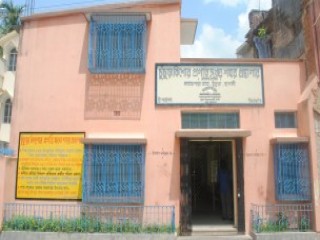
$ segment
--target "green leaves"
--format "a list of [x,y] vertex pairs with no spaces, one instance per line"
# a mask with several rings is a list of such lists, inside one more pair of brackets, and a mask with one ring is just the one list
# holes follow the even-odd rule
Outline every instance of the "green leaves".
[[4,222],[3,227],[3,231],[23,231],[46,232],[64,232],[69,233],[73,232],[88,233],[172,233],[176,230],[170,225],[146,225],[130,222],[129,220],[121,223],[105,222],[93,217],[87,217],[83,216],[78,218],[72,219],[59,219],[50,217],[49,219],[42,218],[22,216],[16,216],[11,219]]
[[0,30],[0,34],[4,35],[14,30],[17,30],[15,31],[19,32],[21,26],[21,22],[20,18],[23,12],[24,8],[24,6],[18,5],[14,5],[12,1],[6,1],[0,4],[0,8],[2,8],[6,11],[5,12],[4,16],[1,22]]
[[267,34],[267,31],[265,27],[263,26],[262,26],[258,28],[258,32],[257,33],[258,37],[262,38],[266,38]]

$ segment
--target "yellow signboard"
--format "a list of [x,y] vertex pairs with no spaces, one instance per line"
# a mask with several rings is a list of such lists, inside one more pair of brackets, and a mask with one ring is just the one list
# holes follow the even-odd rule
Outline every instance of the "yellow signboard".
[[17,177],[16,194],[16,199],[45,199],[68,200],[80,200],[82,193],[82,184],[81,180],[82,174],[82,166],[84,151],[84,147],[81,141],[85,133],[20,133],[19,151]]

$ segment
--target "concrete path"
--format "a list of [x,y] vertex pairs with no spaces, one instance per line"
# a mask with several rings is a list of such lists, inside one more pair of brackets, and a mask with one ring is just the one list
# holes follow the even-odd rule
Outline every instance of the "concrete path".
[[117,234],[113,234],[83,233],[47,233],[41,232],[43,233],[35,232],[2,232],[0,235],[0,240],[58,240],[56,239],[63,240],[176,240],[177,237],[172,234]]
[[165,234],[95,234],[90,234],[68,233],[70,234],[62,233],[47,233],[25,232],[2,232],[0,235],[0,240],[22,240],[20,239],[27,240],[58,240],[56,239],[63,240],[253,240],[250,236],[241,235],[227,236],[198,236],[178,237],[173,235]]
[[245,235],[235,235],[231,236],[194,236],[182,237],[178,237],[177,240],[252,240],[251,236]]

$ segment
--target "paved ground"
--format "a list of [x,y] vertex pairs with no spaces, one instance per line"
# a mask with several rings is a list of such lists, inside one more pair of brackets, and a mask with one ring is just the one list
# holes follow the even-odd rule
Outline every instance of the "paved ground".
[[[171,234],[105,234],[83,234],[73,233],[69,234],[61,233],[45,233],[23,232],[2,232],[0,235],[0,240],[66,240],[254,240],[249,236],[244,235],[222,236],[198,236],[178,237]],[[320,234],[310,232],[308,233],[275,233],[261,234],[258,239],[265,240],[320,240]]]
[[30,232],[5,232],[0,235],[0,240],[22,240],[20,239],[27,240],[57,240],[55,239],[64,240],[253,240],[250,236],[239,235],[235,236],[198,236],[178,237],[173,235],[159,234],[81,234],[73,233],[75,234],[53,233],[42,233],[42,234]]

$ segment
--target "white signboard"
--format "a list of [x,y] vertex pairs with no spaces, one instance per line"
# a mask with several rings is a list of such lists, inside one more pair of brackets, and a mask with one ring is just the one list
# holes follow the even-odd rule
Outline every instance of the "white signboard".
[[252,64],[203,64],[199,65],[195,64],[156,64],[156,104],[159,105],[264,105],[262,65]]

